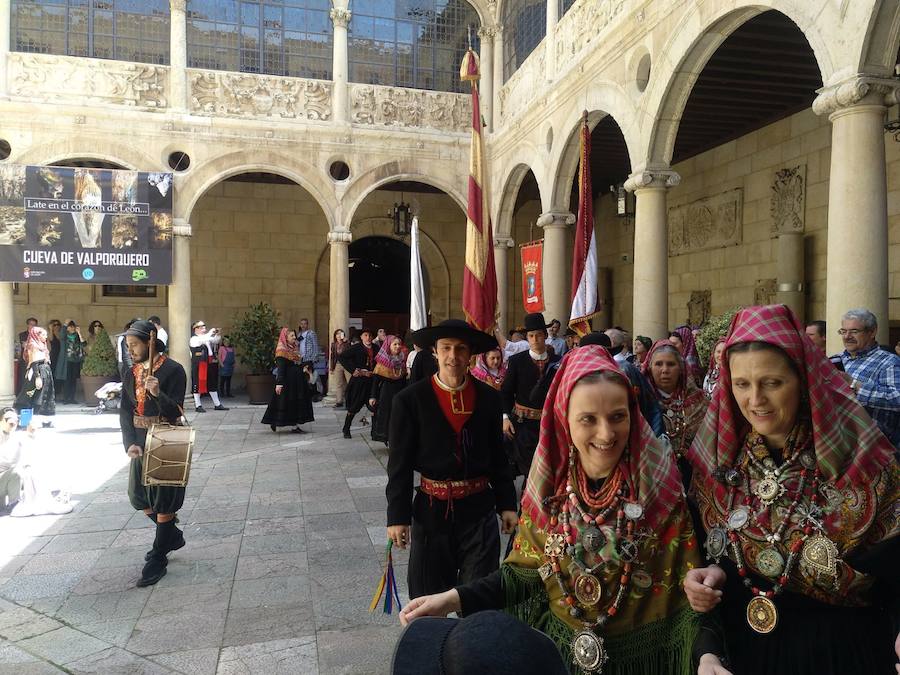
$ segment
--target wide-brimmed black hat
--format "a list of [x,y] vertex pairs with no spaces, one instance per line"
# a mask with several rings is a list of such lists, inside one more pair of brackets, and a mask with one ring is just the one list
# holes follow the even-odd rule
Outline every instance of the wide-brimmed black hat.
[[579,344],[580,346],[599,345],[609,350],[611,349],[611,339],[604,332],[594,331],[582,337]]
[[[394,652],[391,670],[392,675],[469,675],[473,673],[490,673],[494,675],[565,675],[567,671],[556,645],[545,635],[505,613],[496,611],[481,611],[463,619],[424,617],[413,620],[402,633]],[[515,645],[515,649],[498,649],[499,644]]]
[[550,326],[546,323],[542,313],[530,313],[525,316],[524,324],[526,332],[545,330]]
[[[154,335],[157,335],[157,329],[155,325],[148,320],[140,320],[133,323],[129,329],[125,333],[126,336],[134,336],[139,338],[144,341],[149,342],[152,330]],[[166,351],[166,344],[157,337],[155,341],[155,350],[157,354],[162,353]]]
[[480,354],[498,348],[497,340],[492,336],[471,327],[465,321],[458,319],[448,319],[435,326],[423,328],[413,333],[413,341],[423,348],[433,347],[438,340],[444,338],[458,338],[465,342],[469,345],[472,354]]

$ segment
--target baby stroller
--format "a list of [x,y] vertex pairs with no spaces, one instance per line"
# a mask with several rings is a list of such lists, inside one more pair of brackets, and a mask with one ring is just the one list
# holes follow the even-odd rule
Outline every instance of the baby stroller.
[[101,414],[108,410],[114,411],[119,409],[121,400],[122,390],[122,382],[112,382],[106,384],[95,392],[95,396],[99,399],[99,403],[94,410],[94,414]]

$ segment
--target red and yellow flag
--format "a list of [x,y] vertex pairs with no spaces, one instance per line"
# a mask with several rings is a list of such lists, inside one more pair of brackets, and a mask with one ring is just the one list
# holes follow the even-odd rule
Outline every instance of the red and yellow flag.
[[478,57],[470,48],[463,59],[460,71],[461,80],[471,82],[472,100],[472,135],[468,192],[466,247],[466,257],[463,286],[463,309],[467,322],[476,329],[492,334],[496,325],[497,299],[497,285],[484,157],[478,83],[480,77]]
[[572,305],[569,326],[582,337],[591,331],[591,320],[598,312],[597,267],[598,263],[593,218],[592,185],[590,166],[591,144],[591,134],[587,119],[587,112],[583,113],[580,135],[579,204],[575,237],[572,277]]

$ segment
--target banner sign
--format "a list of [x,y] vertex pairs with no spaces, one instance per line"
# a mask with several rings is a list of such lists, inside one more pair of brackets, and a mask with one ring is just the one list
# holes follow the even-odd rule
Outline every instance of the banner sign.
[[543,312],[545,308],[542,283],[542,265],[543,239],[520,245],[522,265],[522,293],[524,308],[527,313]]
[[0,165],[0,282],[57,282],[125,285],[138,284],[170,284],[172,279],[173,195],[173,174],[102,169],[40,166]]

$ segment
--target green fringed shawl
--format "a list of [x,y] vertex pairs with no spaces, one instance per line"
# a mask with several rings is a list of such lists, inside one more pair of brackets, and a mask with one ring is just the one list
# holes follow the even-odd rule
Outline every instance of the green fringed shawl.
[[[686,606],[670,616],[617,636],[602,636],[610,658],[603,670],[603,675],[688,675],[692,673],[692,648],[699,624],[699,615]],[[537,571],[505,563],[500,569],[505,597],[504,611],[545,633],[555,642],[572,675],[581,675],[582,671],[574,665],[570,650],[570,644],[574,634],[573,629],[551,613],[546,588]]]

